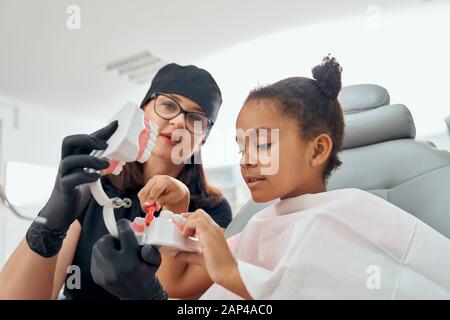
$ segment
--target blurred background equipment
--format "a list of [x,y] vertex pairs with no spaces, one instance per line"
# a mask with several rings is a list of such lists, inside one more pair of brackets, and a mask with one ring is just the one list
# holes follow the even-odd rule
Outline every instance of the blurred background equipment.
[[40,223],[44,223],[45,225],[46,220],[45,218],[37,216],[34,217],[25,215],[26,214],[21,214],[11,203],[8,199],[4,190],[3,186],[0,185],[0,204],[1,204],[7,207],[13,214],[22,219],[27,220],[34,221]]

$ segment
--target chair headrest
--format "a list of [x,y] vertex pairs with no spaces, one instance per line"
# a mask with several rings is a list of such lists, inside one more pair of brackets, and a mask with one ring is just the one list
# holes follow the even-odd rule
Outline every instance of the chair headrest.
[[340,102],[344,112],[345,122],[345,130],[343,148],[347,149],[398,139],[415,138],[416,131],[412,115],[406,106],[399,104],[389,105],[390,100],[389,95],[386,89],[377,85],[354,85],[343,88],[339,97]]
[[358,85],[354,85],[343,87],[338,98],[345,114],[347,114],[364,111],[390,104],[390,97],[388,91],[384,88],[380,86],[371,84],[360,84]]

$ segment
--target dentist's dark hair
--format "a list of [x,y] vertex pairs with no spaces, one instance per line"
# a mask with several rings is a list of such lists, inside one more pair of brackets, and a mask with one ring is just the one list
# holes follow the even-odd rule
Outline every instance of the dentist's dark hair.
[[342,86],[341,81],[342,68],[334,57],[329,56],[324,57],[322,63],[314,67],[312,70],[313,79],[305,77],[293,77],[282,80],[270,85],[257,88],[250,92],[245,102],[246,103],[251,100],[266,100],[274,103],[285,116],[295,120],[298,124],[302,137],[308,141],[313,139],[323,133],[329,134],[333,142],[333,146],[325,169],[323,173],[323,178],[325,182],[333,170],[339,167],[342,163],[337,155],[342,149],[344,130],[344,119],[342,109],[337,98]]

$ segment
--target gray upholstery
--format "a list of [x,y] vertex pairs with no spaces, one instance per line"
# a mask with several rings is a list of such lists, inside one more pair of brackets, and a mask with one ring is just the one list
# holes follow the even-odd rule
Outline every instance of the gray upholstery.
[[[386,89],[373,85],[357,85],[346,87],[342,90],[339,99],[345,113],[346,127],[344,141],[344,149],[340,156],[343,164],[331,177],[328,183],[328,190],[344,188],[359,188],[375,194],[407,211],[450,238],[450,153],[446,151],[437,149],[432,143],[415,140],[415,126],[409,110],[401,104],[389,105],[389,95]],[[249,219],[258,211],[271,203],[257,204],[250,200],[239,212],[226,231],[227,237],[242,230]]]
[[396,139],[406,139],[415,137],[415,128],[412,117],[409,111],[404,105],[397,104],[384,106],[374,109],[370,109],[364,112],[352,113],[345,116],[346,129],[345,130],[344,149],[359,147]]
[[355,85],[344,87],[340,94],[339,99],[342,107],[345,114],[357,113],[358,112],[365,111],[387,105],[390,103],[390,97],[386,89],[380,86],[371,84],[362,84],[358,85]]

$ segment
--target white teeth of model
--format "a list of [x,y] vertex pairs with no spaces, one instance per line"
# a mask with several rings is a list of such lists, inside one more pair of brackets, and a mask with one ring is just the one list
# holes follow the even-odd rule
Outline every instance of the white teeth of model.
[[114,169],[113,174],[115,175],[119,175],[121,172],[126,162],[125,161],[121,161],[118,166]]
[[115,175],[119,175],[122,170],[122,167],[118,166],[113,170],[112,174]]
[[160,213],[159,217],[161,218],[172,219],[174,215],[173,214],[173,213],[167,210],[162,210]]
[[180,224],[184,224],[186,220],[185,218],[178,214],[174,214],[172,217],[172,221],[173,220],[178,223]]

